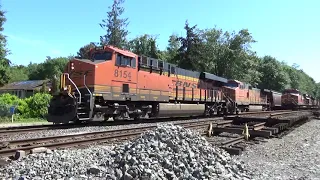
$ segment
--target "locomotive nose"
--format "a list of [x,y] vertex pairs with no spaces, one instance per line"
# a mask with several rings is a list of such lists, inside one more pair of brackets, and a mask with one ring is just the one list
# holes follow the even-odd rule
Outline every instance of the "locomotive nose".
[[48,113],[47,118],[46,116],[48,122],[59,123],[69,123],[69,121],[73,121],[76,117],[76,103],[75,99],[69,96],[61,95],[58,95],[54,96],[48,106]]

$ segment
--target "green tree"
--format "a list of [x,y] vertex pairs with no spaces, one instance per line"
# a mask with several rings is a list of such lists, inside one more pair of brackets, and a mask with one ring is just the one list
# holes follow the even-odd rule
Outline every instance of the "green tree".
[[288,84],[288,80],[286,74],[283,67],[279,61],[277,61],[274,57],[268,56],[266,56],[262,58],[261,65],[260,64],[259,71],[262,73],[261,78],[261,82],[259,85],[260,88],[276,90],[277,91],[281,91],[285,89],[286,88],[286,84]]
[[146,34],[139,36],[129,41],[129,50],[139,55],[143,55],[154,58],[160,58],[161,54],[161,53],[158,49],[156,43],[156,37]]
[[179,38],[177,34],[173,34],[169,36],[168,45],[166,49],[167,58],[168,62],[175,64],[178,64],[179,60],[178,58],[177,60],[178,56],[178,51],[181,46],[181,44],[178,38]]
[[199,61],[201,58],[201,47],[202,45],[200,36],[197,27],[197,25],[190,27],[188,21],[187,22],[186,20],[184,29],[186,30],[186,37],[179,37],[178,39],[181,44],[181,46],[178,50],[178,64],[181,68],[185,68],[191,70],[196,70],[200,71],[203,70],[203,64]]
[[312,97],[316,97],[318,93],[317,94],[318,89],[317,88],[317,84],[312,77],[311,77],[307,74],[301,69],[297,69],[300,67],[296,64],[294,64],[291,66],[287,65],[286,63],[282,62],[282,64],[283,68],[286,73],[289,80],[288,79],[287,87],[300,90],[303,94],[304,93],[314,96]]
[[315,97],[319,99],[320,99],[320,82],[316,84],[316,93]]
[[19,66],[11,66],[11,67],[7,69],[9,77],[10,77],[9,83],[11,82],[24,81],[29,79],[28,72],[29,74],[27,67],[22,65],[17,65]]
[[64,70],[66,65],[69,60],[68,58],[64,57],[59,57],[57,58],[52,58],[54,59],[48,58],[45,62],[38,64],[29,64],[29,66],[28,66],[30,74],[29,75],[29,79],[34,80],[38,80],[51,79],[55,77],[55,76],[59,77]]
[[245,82],[250,83],[253,87],[257,87],[261,82],[261,78],[262,74],[259,70],[259,67],[261,60],[260,58],[254,55],[248,55],[248,56],[245,60],[245,61],[242,65],[243,69],[240,76],[241,76],[241,80]]
[[[5,84],[10,81],[10,76],[8,70],[9,67],[11,63],[9,59],[6,58],[6,56],[10,53],[6,46],[7,43],[6,36],[2,34],[4,33],[0,33],[0,86],[4,85]],[[6,19],[5,15],[5,11],[1,10],[0,11],[0,32],[3,32],[4,29],[3,26],[7,19]],[[1,4],[0,6],[0,10],[2,8]]]
[[218,68],[220,72],[219,74],[223,74],[225,77],[235,79],[244,80],[247,78],[243,78],[248,75],[245,70],[251,69],[255,65],[252,57],[256,55],[250,50],[250,44],[255,42],[252,36],[247,29],[241,29],[238,33],[232,32],[231,34],[227,32],[224,35],[222,42],[224,44],[222,49],[223,55],[219,62],[220,68]]
[[222,42],[223,34],[222,30],[213,28],[214,29],[211,29],[201,30],[201,38],[203,42],[202,57],[201,62],[203,65],[205,71],[215,74],[219,76],[223,76],[225,73],[222,66],[224,61],[224,57],[223,55],[227,48]]
[[247,82],[256,85],[259,83],[261,74],[257,70],[259,63],[260,59],[256,55],[250,48],[250,44],[255,42],[255,41],[249,32],[245,29],[241,30],[237,33],[224,32],[220,29],[215,28],[202,30],[197,30],[193,29],[196,33],[190,33],[192,32],[189,27],[185,27],[189,32],[189,36],[194,36],[197,32],[197,38],[187,38],[183,41],[187,43],[186,39],[189,39],[190,45],[195,53],[190,53],[193,60],[186,62],[192,63],[196,66],[198,71],[204,71],[212,73],[226,78],[235,79]]
[[82,47],[81,47],[77,53],[77,56],[82,59],[90,59],[91,57],[90,58],[90,53],[89,53],[91,48],[95,48],[96,46],[95,44],[91,43],[90,43],[86,45]]
[[106,44],[115,46],[119,48],[125,48],[127,44],[126,36],[128,35],[128,32],[126,28],[128,24],[128,18],[120,18],[124,11],[124,8],[120,6],[124,3],[124,0],[114,0],[113,3],[112,7],[109,7],[110,11],[108,12],[107,13],[107,19],[102,20],[102,24],[101,22],[100,25],[101,27],[106,30],[106,34],[102,36],[100,36],[100,42],[102,45]]

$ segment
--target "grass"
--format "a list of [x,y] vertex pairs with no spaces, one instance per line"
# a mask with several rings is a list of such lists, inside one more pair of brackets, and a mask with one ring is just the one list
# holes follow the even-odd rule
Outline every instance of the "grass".
[[[38,118],[28,118],[14,117],[13,123],[27,123],[42,122],[47,122],[46,119]],[[11,117],[0,117],[0,124],[7,124],[11,123]]]

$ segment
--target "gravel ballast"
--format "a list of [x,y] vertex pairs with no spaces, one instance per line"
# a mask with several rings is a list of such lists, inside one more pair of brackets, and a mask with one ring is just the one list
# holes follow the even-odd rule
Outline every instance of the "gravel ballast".
[[34,154],[13,162],[6,166],[0,168],[0,177],[7,178],[11,177],[16,178],[22,177],[36,179],[57,179],[61,178],[82,179],[118,179],[251,179],[247,174],[243,164],[240,163],[233,158],[225,151],[208,143],[199,133],[181,127],[168,124],[160,125],[155,130],[144,133],[141,137],[131,141],[124,142],[123,144],[114,146],[97,146],[84,149],[59,150],[47,153]]
[[252,172],[253,179],[270,180],[276,179],[281,180],[287,180],[291,179],[302,180],[310,179],[315,180],[320,179],[320,120],[312,120],[295,129],[287,135],[280,139],[270,139],[266,142],[261,144],[249,147],[242,155],[237,158],[237,159],[246,163],[245,168]]

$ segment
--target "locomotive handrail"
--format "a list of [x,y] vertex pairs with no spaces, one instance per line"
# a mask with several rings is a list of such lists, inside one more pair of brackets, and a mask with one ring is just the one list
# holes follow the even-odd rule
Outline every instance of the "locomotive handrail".
[[64,73],[62,74],[67,75],[68,80],[73,84],[79,94],[79,103],[81,103],[81,93],[77,86],[76,85],[71,79],[69,73]]
[[222,95],[226,98],[226,100],[230,102],[235,109],[236,107],[236,103],[232,100],[233,99],[228,96],[223,92],[222,91]]
[[89,103],[90,107],[89,118],[92,117],[93,109],[93,100],[92,102],[93,94],[92,93],[86,84],[86,74],[84,74],[84,85],[89,93],[90,95],[90,99]]
[[299,105],[297,101],[295,101],[295,99],[291,97],[291,99],[295,105]]

